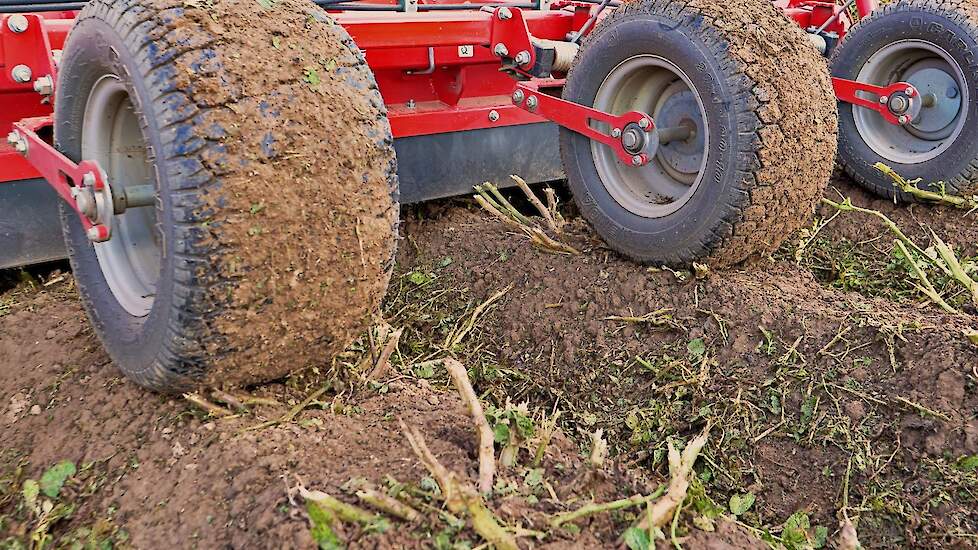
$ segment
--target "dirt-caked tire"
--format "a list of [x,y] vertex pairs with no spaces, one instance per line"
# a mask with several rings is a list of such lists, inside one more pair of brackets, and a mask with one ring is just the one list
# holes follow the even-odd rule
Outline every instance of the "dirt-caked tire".
[[64,48],[56,90],[55,145],[73,160],[97,159],[116,195],[150,189],[149,197],[113,216],[111,240],[92,244],[73,210],[62,208],[63,228],[77,287],[93,327],[114,363],[134,382],[157,391],[180,392],[202,385],[230,386],[275,379],[312,365],[325,365],[370,323],[385,293],[393,265],[398,209],[396,170],[391,133],[383,102],[363,56],[345,30],[313,3],[302,0],[259,2],[156,0],[90,0],[77,19]]
[[836,109],[826,65],[801,30],[768,0],[717,2],[710,0],[640,0],[623,5],[604,19],[586,39],[567,78],[562,98],[616,114],[634,110],[650,113],[661,135],[678,128],[684,135],[658,147],[650,164],[636,168],[618,160],[609,148],[569,130],[561,129],[561,154],[568,181],[580,210],[611,247],[634,259],[655,264],[686,265],[698,260],[723,267],[772,250],[808,220],[831,174],[836,144]]
[[[978,187],[978,2],[971,0],[899,0],[883,5],[853,27],[832,55],[832,76],[883,86],[906,81],[918,89],[922,106],[908,111],[911,121],[904,125],[892,125],[875,112],[847,103],[839,104],[839,163],[854,180],[869,191],[884,197],[910,200],[913,196],[895,188],[890,178],[873,167],[878,161],[886,164],[909,180],[919,178],[921,188],[938,181],[945,181],[947,193],[974,193]],[[905,100],[894,96],[890,101]]]

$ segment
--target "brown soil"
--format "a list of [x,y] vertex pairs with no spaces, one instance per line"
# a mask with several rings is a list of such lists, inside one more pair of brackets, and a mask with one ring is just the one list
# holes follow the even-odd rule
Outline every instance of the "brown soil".
[[[968,344],[961,331],[978,326],[975,315],[951,316],[927,306],[832,289],[803,267],[780,255],[737,270],[713,272],[703,279],[640,267],[607,250],[578,220],[571,220],[570,241],[585,253],[571,257],[542,253],[465,203],[447,201],[419,207],[407,216],[396,278],[387,297],[387,320],[406,329],[391,379],[370,390],[331,367],[251,390],[253,394],[280,401],[232,419],[211,419],[184,401],[151,394],[120,378],[89,329],[69,281],[33,289],[25,283],[0,295],[0,518],[0,537],[20,536],[33,525],[18,510],[20,483],[63,459],[89,465],[66,485],[64,498],[79,504],[72,516],[52,527],[57,537],[69,537],[101,520],[126,531],[132,546],[311,547],[309,525],[301,504],[290,502],[289,488],[301,482],[353,502],[343,487],[351,478],[365,478],[382,487],[386,475],[416,485],[426,474],[398,432],[397,416],[421,427],[435,454],[451,469],[475,479],[475,440],[461,404],[442,378],[419,375],[409,367],[439,345],[452,327],[497,290],[514,285],[479,321],[456,354],[468,364],[478,392],[490,403],[529,400],[532,408],[564,411],[562,430],[544,461],[544,478],[554,487],[560,502],[544,495],[533,505],[515,473],[502,478],[521,489],[493,500],[493,508],[503,521],[541,530],[548,513],[652,490],[669,475],[661,455],[667,437],[680,441],[715,423],[693,487],[706,493],[686,509],[678,532],[690,548],[763,547],[742,528],[717,519],[715,533],[704,532],[690,523],[711,503],[724,508],[731,494],[751,491],[758,500],[740,520],[783,534],[779,528],[789,515],[803,510],[835,540],[840,507],[847,503],[866,547],[963,548],[975,545],[968,534],[978,532],[974,476],[952,466],[960,456],[978,454],[978,347]],[[974,221],[954,211],[917,206],[887,210],[905,228],[917,216],[957,246],[974,247]],[[547,539],[548,547],[609,547],[635,516],[618,512],[581,522],[582,532],[556,534]],[[436,528],[410,530],[397,525],[379,536],[350,529],[341,534],[355,546],[432,546]],[[583,466],[587,433],[604,427],[615,459],[596,473]],[[333,388],[291,422],[248,432],[244,429],[280,415],[327,382]],[[864,238],[879,231],[874,221],[840,218],[824,230],[831,239]],[[604,319],[612,315],[640,315],[670,307],[668,322],[659,328]],[[843,193],[867,200],[841,182]],[[452,535],[478,543],[473,532]],[[423,274],[427,282],[414,282],[411,274]]]

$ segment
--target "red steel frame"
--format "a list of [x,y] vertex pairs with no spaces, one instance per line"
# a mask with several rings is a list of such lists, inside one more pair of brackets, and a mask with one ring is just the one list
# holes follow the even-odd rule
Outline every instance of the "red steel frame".
[[[581,29],[597,7],[591,3],[569,0],[556,0],[546,9],[520,10],[515,4],[497,3],[491,8],[451,11],[426,11],[411,13],[391,11],[336,11],[333,15],[365,53],[386,104],[395,138],[551,121],[612,147],[623,162],[641,166],[649,161],[645,154],[630,155],[617,136],[626,125],[636,124],[647,133],[655,130],[654,120],[646,113],[632,112],[617,116],[559,99],[562,80],[531,78],[525,70],[536,61],[530,37],[560,41]],[[9,145],[0,142],[0,182],[43,176],[74,209],[78,210],[72,192],[85,178],[97,193],[107,185],[97,165],[89,160],[76,165],[49,145],[53,94],[38,95],[48,90],[32,81],[47,75],[56,83],[57,57],[73,22],[74,12],[27,14],[27,29],[15,34],[8,27],[9,14],[0,20],[0,98],[4,98],[0,119],[0,133],[15,129],[20,137]],[[819,28],[842,38],[852,22],[842,6],[823,0],[773,0],[774,4],[805,29]],[[889,110],[885,99],[896,92],[913,98],[917,92],[905,82],[883,88],[841,79],[833,79],[838,99],[877,111],[894,125],[906,122]],[[79,214],[93,241],[109,238],[108,229]],[[31,67],[31,82],[16,82],[10,74],[17,64]],[[854,0],[860,18],[875,8],[875,0]],[[496,53],[501,44],[505,51],[510,75],[500,70],[502,60]],[[605,123],[614,130],[609,135],[590,126],[592,120]],[[517,66],[510,57],[524,50],[530,59]],[[420,5],[444,3],[454,0],[419,0]],[[877,97],[877,101],[865,99],[865,93]]]

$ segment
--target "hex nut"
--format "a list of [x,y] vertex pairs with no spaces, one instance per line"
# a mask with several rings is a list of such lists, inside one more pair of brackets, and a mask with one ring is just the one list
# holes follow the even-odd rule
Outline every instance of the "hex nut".
[[7,25],[10,30],[15,33],[21,33],[27,30],[29,26],[29,22],[25,16],[21,14],[16,14],[11,16],[7,20]]

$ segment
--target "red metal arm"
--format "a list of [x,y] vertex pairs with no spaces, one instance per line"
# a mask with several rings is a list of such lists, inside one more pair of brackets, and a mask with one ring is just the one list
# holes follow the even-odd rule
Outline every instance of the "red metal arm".
[[632,154],[626,150],[620,138],[613,135],[601,132],[591,127],[589,123],[593,120],[607,124],[611,129],[612,134],[617,133],[618,137],[628,124],[634,124],[646,132],[651,134],[655,127],[652,117],[644,113],[633,111],[616,116],[540,92],[539,87],[563,86],[563,80],[536,80],[517,83],[513,95],[513,103],[527,111],[538,114],[555,123],[611,147],[623,162],[636,166],[643,166],[650,161],[646,153]]
[[[100,219],[99,213],[111,213],[113,207],[109,190],[103,177],[103,173],[96,161],[86,160],[77,164],[67,158],[36,133],[40,130],[53,127],[53,118],[48,116],[23,119],[14,123],[14,131],[7,137],[12,146],[27,159],[49,183],[57,193],[77,214],[90,240],[98,242],[107,240],[110,236],[110,226]],[[83,212],[76,199],[80,190],[90,188],[91,194],[86,189],[86,197],[90,211],[89,215]],[[89,217],[93,213],[94,221]]]
[[[889,100],[895,95],[904,95],[911,101],[919,96],[916,88],[909,83],[901,82],[884,87],[838,78],[832,78],[835,93],[838,100],[853,104],[864,108],[876,111],[890,123],[896,125],[906,124],[911,119],[906,113],[911,112],[911,104],[908,103],[907,107],[901,112],[892,112]],[[873,100],[858,96],[857,91],[875,95],[877,99]]]

